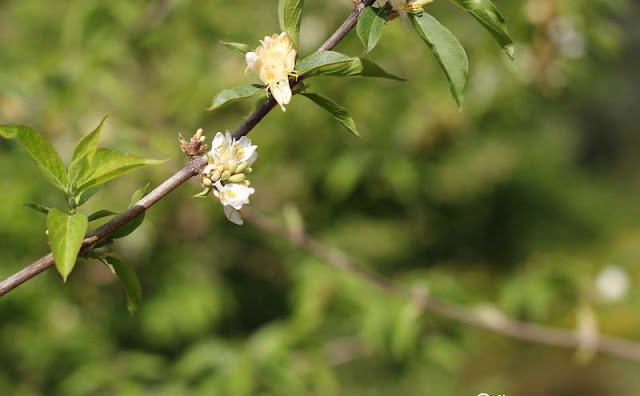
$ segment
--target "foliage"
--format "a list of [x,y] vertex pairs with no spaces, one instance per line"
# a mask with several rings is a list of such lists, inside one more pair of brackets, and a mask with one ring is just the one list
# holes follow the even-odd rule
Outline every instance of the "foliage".
[[[571,328],[584,304],[591,306],[603,332],[634,338],[638,332],[636,287],[617,303],[601,302],[594,284],[601,269],[612,264],[623,269],[636,285],[639,235],[635,200],[638,163],[636,115],[638,54],[637,7],[618,0],[497,2],[515,40],[515,64],[494,43],[498,29],[488,34],[457,8],[438,0],[424,9],[455,35],[468,54],[470,76],[462,113],[447,96],[450,87],[419,36],[395,21],[386,22],[376,46],[376,33],[359,28],[370,61],[407,81],[343,79],[318,76],[308,81],[307,92],[321,92],[356,117],[361,140],[340,133],[341,125],[315,109],[316,103],[295,97],[285,115],[274,111],[251,135],[261,148],[261,162],[253,175],[257,193],[251,204],[275,216],[292,205],[300,212],[310,233],[404,284],[426,287],[435,296],[467,305],[487,304],[517,318]],[[145,295],[135,316],[127,315],[119,285],[107,266],[78,263],[65,286],[49,272],[0,299],[0,348],[0,388],[17,395],[168,394],[238,395],[259,394],[479,394],[633,394],[639,387],[636,364],[598,357],[584,367],[572,362],[573,352],[513,342],[428,315],[418,315],[414,307],[389,298],[251,226],[233,227],[208,202],[189,200],[190,188],[181,188],[154,207],[138,230],[118,242],[117,254],[139,274]],[[100,134],[104,144],[119,151],[177,158],[176,132],[203,126],[208,134],[233,128],[253,109],[255,100],[231,102],[222,110],[205,113],[213,92],[248,83],[243,59],[216,42],[229,39],[254,44],[258,38],[276,30],[275,2],[91,2],[75,0],[62,7],[43,7],[40,1],[4,1],[1,19],[0,123],[36,126],[60,153],[60,164],[72,163],[74,131],[92,130],[104,112],[112,115]],[[0,167],[4,169],[0,210],[0,274],[4,279],[47,251],[43,218],[23,207],[23,202],[39,202],[42,211],[58,206],[70,217],[68,196],[53,194],[45,179],[69,188],[67,170],[42,178],[14,142],[0,140]],[[181,165],[175,161],[112,181],[86,202],[90,190],[72,196],[86,214],[128,205],[131,192],[148,180],[155,186]],[[306,2],[301,24],[299,53],[309,55],[349,12],[351,2]],[[364,50],[355,31],[337,50],[340,54],[359,54]],[[140,296],[133,280],[128,288],[129,306]]]

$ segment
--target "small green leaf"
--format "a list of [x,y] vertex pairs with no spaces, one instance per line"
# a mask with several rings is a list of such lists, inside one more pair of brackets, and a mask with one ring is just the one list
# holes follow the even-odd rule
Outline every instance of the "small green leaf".
[[253,51],[253,50],[249,45],[242,43],[220,41],[220,43],[228,48],[236,51],[244,55],[249,52]]
[[416,14],[410,14],[413,25],[420,36],[430,48],[449,80],[452,94],[459,107],[461,107],[464,99],[464,95],[468,79],[468,60],[465,51],[453,34],[428,13],[422,12],[420,15]]
[[88,220],[89,222],[97,220],[105,217],[117,215],[115,212],[107,210],[100,210],[88,216]]
[[133,206],[135,204],[147,194],[149,190],[150,184],[151,183],[147,183],[146,185],[140,188],[133,193],[130,199],[130,201],[129,206]]
[[282,31],[286,32],[295,44],[296,48],[298,47],[302,11],[304,4],[304,0],[279,0],[278,9],[279,23]]
[[[125,237],[129,235],[133,232],[143,223],[145,216],[146,212],[142,212],[127,224],[121,228],[112,233],[109,237],[111,240],[118,239]],[[133,193],[130,202],[129,207],[134,205],[142,198],[147,194],[150,185],[148,182],[145,186],[139,189]]]
[[135,272],[131,268],[115,257],[106,257],[104,262],[119,280],[125,291],[127,302],[127,308],[130,314],[133,314],[137,309],[140,303],[142,296],[142,288],[139,280]]
[[355,135],[359,137],[361,136],[358,131],[354,121],[349,111],[337,103],[326,97],[315,93],[302,93],[302,95],[308,98],[328,112],[337,120],[351,132]]
[[374,77],[385,78],[402,81],[403,79],[388,73],[374,63],[365,59],[351,57],[337,52],[328,51],[317,52],[303,59],[296,65],[295,70],[301,75],[322,75],[346,77]]
[[69,215],[56,208],[52,208],[48,213],[47,220],[48,236],[56,267],[65,282],[68,276],[74,268],[88,225],[88,220],[86,216],[80,213]]
[[16,139],[26,152],[30,155],[32,159],[50,182],[62,191],[66,192],[68,186],[67,173],[63,163],[60,157],[53,147],[44,137],[40,132],[26,126],[18,125],[0,125],[0,136],[9,139]]
[[105,183],[115,178],[147,165],[153,165],[162,163],[166,161],[149,159],[124,154],[114,150],[102,148],[97,150],[92,162],[93,174],[89,175],[89,180],[79,180],[77,190],[78,194],[86,190]]
[[75,198],[77,207],[82,205],[85,203],[102,188],[102,185],[98,185],[90,188],[80,192]]
[[266,93],[266,86],[255,84],[247,84],[245,85],[237,86],[232,88],[226,89],[217,94],[213,101],[211,106],[206,110],[215,110],[229,103],[239,100],[255,96],[261,93]]
[[381,9],[374,7],[366,7],[358,19],[357,28],[357,33],[361,40],[365,48],[365,53],[372,51],[379,41],[382,34],[382,29],[385,25],[385,19]]
[[74,150],[69,168],[68,176],[69,182],[74,189],[76,181],[88,177],[92,170],[92,161],[97,149],[97,146],[101,130],[108,116],[104,116],[99,125],[90,133],[79,140]]
[[50,208],[34,203],[25,203],[24,205],[30,208],[42,213],[46,215],[50,210]]
[[514,49],[513,42],[508,32],[506,21],[494,4],[489,0],[450,0],[467,11],[485,27],[498,43],[509,57],[513,60]]

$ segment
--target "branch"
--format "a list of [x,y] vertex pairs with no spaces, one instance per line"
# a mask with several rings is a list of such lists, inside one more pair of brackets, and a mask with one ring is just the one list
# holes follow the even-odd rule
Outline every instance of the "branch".
[[620,338],[602,335],[595,340],[586,340],[575,331],[550,327],[518,321],[498,313],[487,315],[472,309],[429,296],[425,291],[415,290],[386,278],[349,258],[345,253],[324,246],[303,232],[294,232],[290,231],[252,209],[248,208],[242,212],[244,219],[263,231],[280,236],[293,245],[304,249],[339,269],[351,273],[362,281],[387,294],[399,297],[416,304],[424,310],[436,313],[450,320],[512,338],[552,346],[576,349],[587,348],[594,351],[634,361],[640,361],[640,343]]
[[[168,179],[146,196],[115,218],[96,229],[88,233],[82,245],[81,253],[89,246],[105,238],[112,233],[127,224],[140,214],[167,195],[176,188],[194,176],[200,174],[206,164],[206,158],[202,157],[193,160],[186,166]],[[0,283],[0,297],[6,294],[54,265],[53,254],[48,254]],[[354,8],[349,16],[327,41],[317,51],[325,51],[333,49],[355,26],[360,15],[365,8],[372,5],[375,0],[365,0],[354,3]],[[270,97],[234,131],[233,136],[237,138],[248,134],[276,105],[274,98]],[[296,85],[303,79],[300,79],[292,84]]]

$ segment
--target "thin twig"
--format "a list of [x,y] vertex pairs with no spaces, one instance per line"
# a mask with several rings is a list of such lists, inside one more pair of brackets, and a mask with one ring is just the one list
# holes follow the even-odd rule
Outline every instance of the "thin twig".
[[[201,157],[193,160],[186,166],[168,179],[141,200],[118,216],[97,229],[88,233],[83,243],[82,250],[99,241],[131,221],[138,215],[163,198],[177,187],[201,172],[206,164],[205,159]],[[54,265],[52,254],[48,254],[0,283],[0,297],[4,295]],[[356,24],[359,16],[365,8],[372,5],[376,0],[366,0],[355,3],[352,12],[346,20],[317,51],[324,51],[333,49],[353,28]],[[261,106],[240,125],[233,135],[237,138],[248,134],[275,106],[275,100],[270,96]]]
[[552,346],[576,349],[587,348],[606,354],[634,361],[640,361],[640,343],[612,336],[601,335],[594,343],[587,346],[584,339],[579,336],[577,331],[550,327],[518,321],[505,316],[496,310],[486,313],[432,297],[423,291],[410,288],[383,276],[352,260],[343,252],[326,247],[304,233],[299,231],[293,232],[280,225],[254,210],[248,208],[243,210],[243,218],[261,230],[280,236],[293,245],[304,249],[335,267],[351,273],[366,283],[388,294],[402,298],[419,305],[424,310],[436,313],[450,320],[512,338]]

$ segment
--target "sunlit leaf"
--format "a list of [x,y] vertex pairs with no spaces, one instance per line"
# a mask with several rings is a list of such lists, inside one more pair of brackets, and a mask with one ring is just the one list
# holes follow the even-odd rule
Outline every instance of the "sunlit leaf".
[[342,106],[327,97],[313,93],[302,93],[303,96],[307,97],[330,114],[351,132],[355,135],[360,137],[361,136],[358,131],[355,123],[349,111]]
[[468,79],[468,60],[464,50],[453,34],[428,13],[424,12],[420,14],[411,14],[410,17],[417,32],[429,47],[432,51],[449,80],[452,94],[458,105],[461,107],[463,102],[466,87]]
[[329,51],[315,53],[303,59],[296,65],[295,70],[301,75],[324,75],[346,77],[374,77],[385,78],[402,81],[403,79],[388,73],[374,63],[365,59],[351,57],[337,52]]
[[206,110],[215,110],[225,105],[235,101],[252,97],[266,92],[265,86],[256,84],[247,84],[245,85],[237,86],[232,88],[226,89],[217,94],[213,101],[211,106]]
[[245,54],[249,52],[254,51],[253,50],[249,45],[241,43],[229,42],[221,41],[219,42],[228,48],[236,51],[244,55]]
[[374,7],[366,7],[363,11],[358,20],[357,27],[357,33],[361,40],[365,48],[365,53],[372,51],[378,43],[381,37],[383,28],[386,22],[381,10],[381,9]]
[[74,268],[88,225],[88,220],[86,216],[80,213],[70,215],[56,208],[52,208],[48,213],[47,220],[48,236],[56,267],[65,282],[68,276]]
[[137,309],[140,303],[142,296],[142,288],[139,280],[135,272],[127,265],[115,257],[105,257],[105,263],[118,278],[125,291],[127,302],[127,308],[130,314],[133,314]]
[[75,187],[76,181],[88,178],[92,170],[92,160],[97,150],[97,146],[101,130],[108,116],[105,116],[97,127],[90,133],[79,140],[74,150],[69,168],[68,176],[70,184]]
[[514,49],[513,42],[508,32],[506,21],[494,4],[489,0],[450,0],[452,1],[467,11],[483,25],[490,33],[509,57],[513,59]]
[[282,31],[287,33],[297,47],[298,45],[302,11],[304,4],[304,0],[279,0],[278,9],[279,23]]
[[54,148],[44,137],[40,132],[26,126],[18,125],[0,125],[0,136],[9,139],[15,139],[31,157],[36,164],[48,180],[55,186],[61,190],[66,192],[68,186],[67,173],[64,165],[60,157]]
[[78,181],[79,187],[76,189],[80,192],[105,183],[115,178],[147,165],[153,165],[163,163],[164,161],[143,158],[124,154],[114,150],[102,148],[97,150],[92,162],[93,173],[89,176],[89,180],[82,180]]

